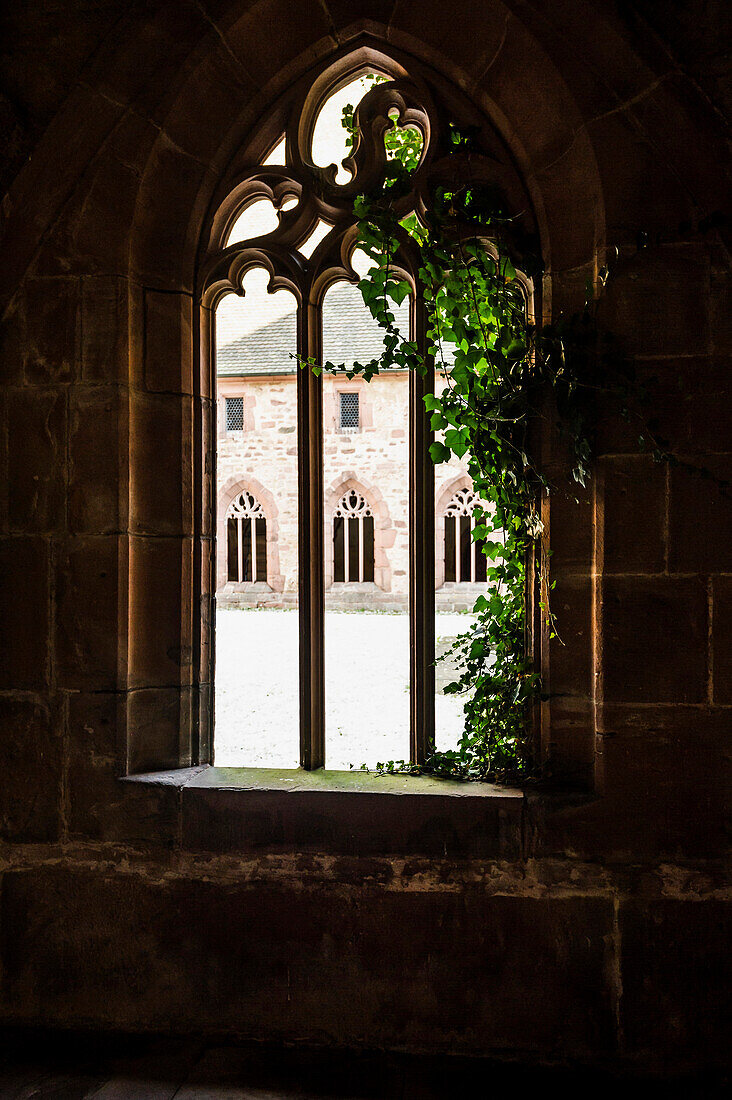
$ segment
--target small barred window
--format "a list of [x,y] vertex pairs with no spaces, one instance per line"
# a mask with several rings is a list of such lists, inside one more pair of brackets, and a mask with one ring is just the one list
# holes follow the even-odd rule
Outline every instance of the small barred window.
[[225,398],[225,407],[226,431],[239,431],[243,430],[243,397]]
[[359,393],[347,392],[349,393],[340,393],[340,429],[346,431],[359,429]]

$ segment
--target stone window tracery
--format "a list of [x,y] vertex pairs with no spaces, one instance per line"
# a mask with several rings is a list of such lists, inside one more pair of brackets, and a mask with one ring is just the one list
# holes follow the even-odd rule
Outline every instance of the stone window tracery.
[[472,533],[476,524],[474,510],[479,501],[473,490],[467,487],[456,491],[445,510],[444,521],[444,582],[471,583],[486,581],[487,562],[479,541],[474,540]]
[[[399,199],[405,213],[429,217],[429,203],[451,149],[450,122],[476,128],[476,110],[455,91],[435,82],[425,69],[411,80],[403,64],[370,45],[323,66],[308,88],[303,81],[286,93],[230,164],[213,200],[199,267],[205,333],[217,304],[225,294],[242,294],[244,276],[256,267],[267,271],[269,292],[287,290],[297,299],[297,353],[303,359],[323,363],[322,305],[329,287],[341,280],[357,285],[357,221],[353,210],[356,197],[379,188],[390,172],[384,134],[393,125],[416,128],[422,136],[421,157],[410,178],[412,188]],[[329,547],[323,488],[323,376],[303,368],[297,371],[298,546],[300,638],[300,761],[306,769],[325,765],[324,644],[325,580],[332,559],[335,579],[345,579],[373,580],[373,515],[357,499],[351,511],[347,492],[333,517],[333,548]],[[434,390],[434,370],[430,365],[424,373],[411,372],[409,379],[409,495],[408,504],[411,673],[410,739],[412,761],[423,762],[434,742],[435,576],[434,470],[429,455],[432,436],[423,398]],[[318,114],[332,95],[370,72],[386,79],[368,88],[354,111],[355,141],[340,165],[318,166],[312,149]],[[526,212],[532,205],[499,136],[485,125],[480,133],[485,152],[471,154],[470,179],[493,186],[504,195],[506,211]],[[419,271],[406,234],[390,262],[393,274],[411,283],[410,339],[425,347],[428,313],[419,296]],[[248,240],[237,239],[246,208],[263,200],[271,204],[278,226]],[[231,516],[237,524],[248,522],[250,534],[264,518]],[[448,513],[444,519],[458,531],[466,517]],[[533,232],[532,215],[523,215],[522,229]],[[252,576],[259,576],[259,566],[252,550]],[[336,422],[351,431],[338,407]],[[472,564],[473,575],[480,575],[481,564]]]
[[355,489],[350,489],[343,496],[335,509],[333,517],[333,582],[353,583],[374,581],[374,519],[372,511],[364,496]]
[[234,583],[267,581],[267,537],[266,518],[261,505],[251,493],[244,491],[229,504],[226,517],[227,539],[227,580]]

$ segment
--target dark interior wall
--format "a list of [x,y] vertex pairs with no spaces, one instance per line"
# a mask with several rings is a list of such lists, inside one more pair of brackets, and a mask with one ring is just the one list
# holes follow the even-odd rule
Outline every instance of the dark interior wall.
[[[721,1061],[725,901],[721,873],[732,685],[730,504],[717,479],[731,478],[729,416],[731,358],[729,244],[719,213],[729,213],[728,82],[718,44],[724,37],[723,5],[627,4],[317,2],[68,3],[5,7],[0,62],[0,127],[7,136],[2,208],[0,459],[0,727],[8,765],[0,778],[2,1011],[4,1020],[170,1029],[196,1027],[324,1041],[477,1051],[528,1050],[545,1057],[621,1057],[658,1066]],[[580,506],[556,500],[549,517],[562,641],[547,657],[546,753],[557,776],[584,784],[584,795],[527,797],[516,843],[479,850],[424,839],[359,854],[359,842],[334,854],[332,833],[283,832],[276,807],[237,831],[219,823],[237,808],[213,798],[210,817],[227,839],[209,843],[188,826],[185,792],[173,783],[122,784],[119,773],[190,762],[192,713],[198,698],[195,625],[200,605],[193,564],[208,551],[207,503],[195,514],[193,484],[211,404],[205,383],[194,377],[195,256],[205,210],[234,150],[280,91],[365,31],[459,85],[500,131],[526,182],[540,225],[551,313],[574,312],[614,248],[619,251],[600,317],[654,383],[653,411],[682,464],[667,469],[640,452],[633,424],[602,420],[596,476]],[[715,477],[697,477],[687,466],[705,466]]]

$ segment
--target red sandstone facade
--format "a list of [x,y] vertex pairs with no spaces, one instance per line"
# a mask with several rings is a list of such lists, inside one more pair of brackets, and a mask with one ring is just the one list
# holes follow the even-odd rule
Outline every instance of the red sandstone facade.
[[[407,453],[408,379],[404,372],[377,376],[370,383],[325,375],[323,391],[326,577],[326,606],[406,611],[408,606],[408,457]],[[297,600],[297,473],[295,377],[291,374],[238,378],[219,375],[217,383],[218,478],[217,511],[217,601],[219,606],[296,606]],[[364,495],[374,515],[374,581],[367,584],[333,582],[333,514],[345,492],[351,488]],[[253,493],[264,509],[267,525],[268,582],[228,580],[226,515],[232,503],[243,490]],[[445,511],[457,491],[471,486],[465,462],[455,459],[437,468],[435,479],[435,521],[436,606],[438,610],[470,610],[485,584],[445,580]],[[360,423],[356,430],[342,430],[339,421],[339,394],[358,394]],[[244,429],[226,431],[226,398],[243,397]]]
[[[732,508],[718,481],[732,481],[730,430],[729,85],[721,5],[654,3],[369,0],[74,3],[8,6],[4,16],[0,319],[0,722],[5,767],[0,778],[0,1016],[5,1024],[248,1035],[262,1039],[567,1061],[659,1073],[705,1073],[728,1065],[729,889],[724,873],[732,687]],[[525,187],[543,261],[542,307],[547,321],[581,311],[588,288],[600,299],[599,321],[633,358],[640,378],[654,379],[653,414],[680,462],[661,466],[639,448],[637,428],[601,407],[593,479],[578,502],[555,496],[545,509],[561,638],[538,637],[544,692],[536,748],[547,779],[541,788],[482,798],[277,789],[217,783],[202,715],[210,713],[215,381],[200,353],[213,322],[196,282],[217,193],[236,153],[274,112],[280,96],[358,50],[384,51],[450,102],[467,103]],[[561,471],[566,457],[548,416],[539,447],[547,469]],[[598,275],[609,261],[614,273],[605,290]]]

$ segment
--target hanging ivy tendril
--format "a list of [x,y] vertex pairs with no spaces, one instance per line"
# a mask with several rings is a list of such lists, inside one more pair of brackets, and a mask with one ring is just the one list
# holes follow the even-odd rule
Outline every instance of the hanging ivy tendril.
[[[366,305],[383,330],[383,352],[366,364],[325,364],[324,369],[370,380],[382,370],[399,367],[425,374],[432,361],[446,385],[440,394],[424,397],[436,438],[429,451],[436,465],[454,456],[466,460],[478,502],[472,535],[487,558],[488,592],[476,599],[474,625],[458,638],[449,652],[457,667],[457,680],[443,690],[464,698],[465,727],[456,751],[433,752],[422,766],[393,760],[378,765],[379,770],[421,772],[454,777],[516,781],[532,770],[528,731],[540,683],[526,650],[528,569],[545,569],[547,552],[532,553],[543,538],[538,501],[553,487],[532,459],[529,437],[550,388],[571,445],[571,479],[583,486],[589,474],[590,448],[587,387],[577,384],[592,355],[580,356],[570,368],[561,332],[539,332],[529,318],[523,285],[500,238],[508,220],[490,189],[470,183],[465,174],[475,139],[454,127],[450,134],[455,183],[435,185],[430,191],[425,221],[399,214],[421,156],[422,136],[416,129],[394,125],[385,135],[389,165],[380,192],[358,196],[353,208],[358,221],[358,245],[374,264],[358,285]],[[394,265],[405,242],[418,259],[417,293],[427,316],[426,348],[421,349],[396,328],[393,304],[400,305],[413,290]],[[542,612],[553,637],[555,630],[548,604],[549,581],[542,577]],[[343,124],[353,144],[355,130],[353,107],[343,111]]]

